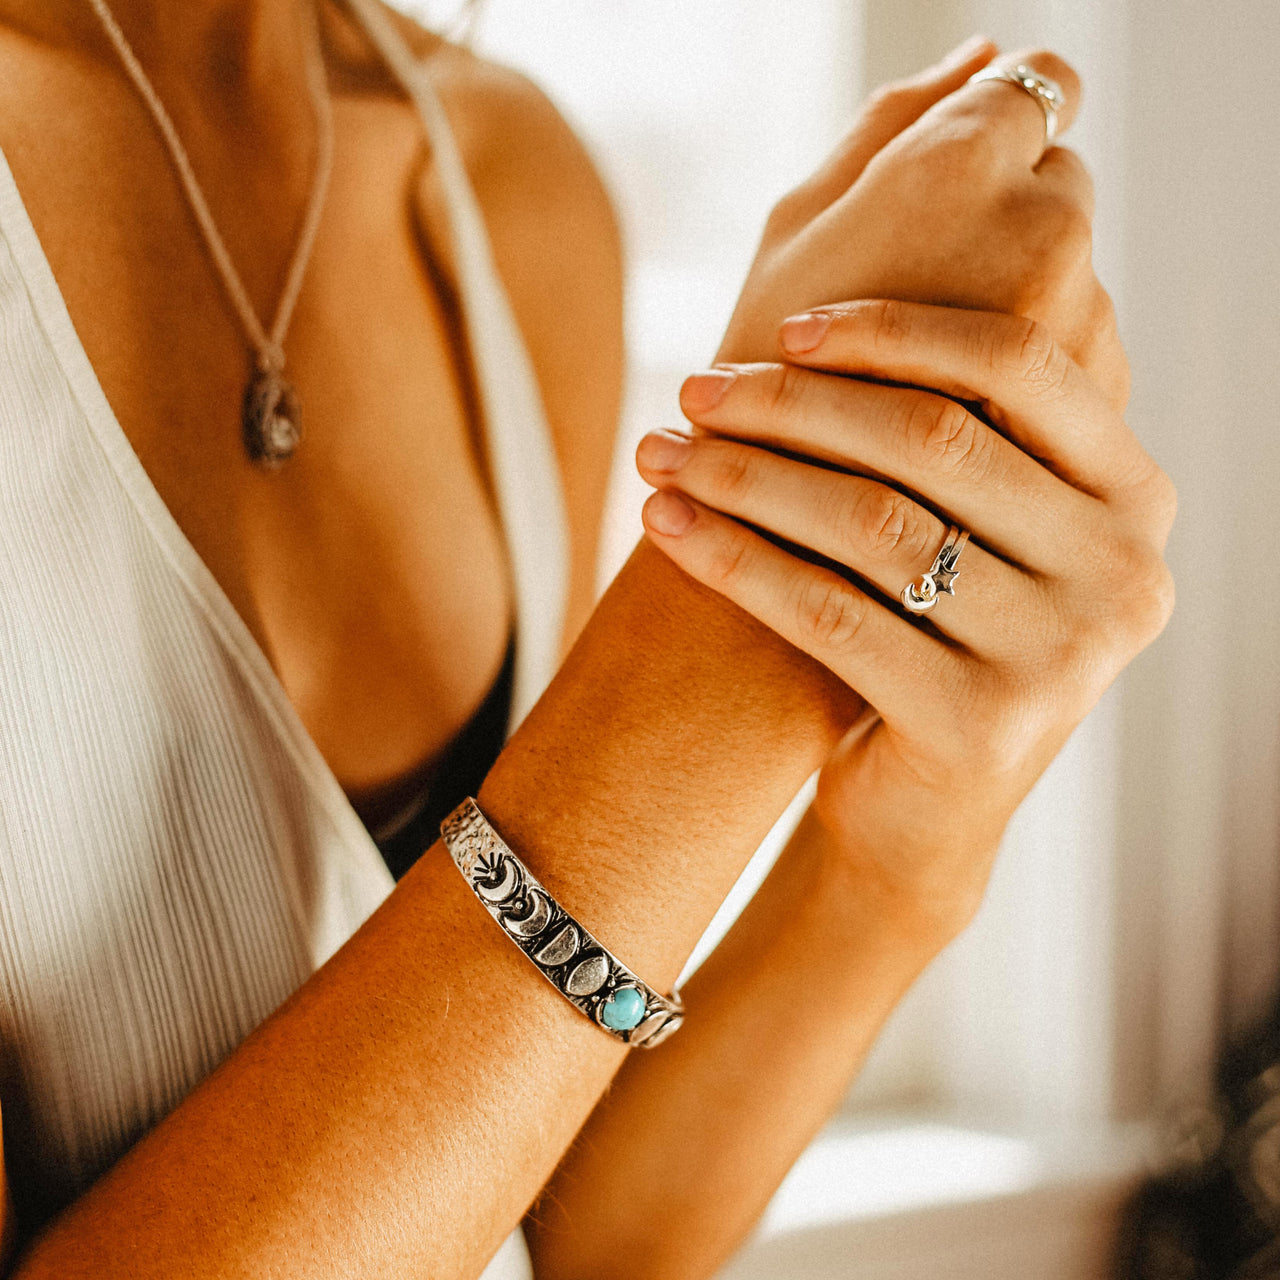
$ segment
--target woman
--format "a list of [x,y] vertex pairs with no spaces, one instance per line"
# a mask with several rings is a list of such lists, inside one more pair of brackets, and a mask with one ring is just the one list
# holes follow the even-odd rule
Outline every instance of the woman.
[[[1089,257],[1090,183],[1070,151],[1046,148],[1046,112],[1016,85],[968,82],[995,52],[982,41],[875,99],[829,164],[777,206],[719,356],[734,365],[686,383],[682,404],[698,435],[645,441],[648,538],[593,611],[589,583],[621,372],[619,254],[609,205],[577,142],[529,85],[357,0],[314,10],[300,1],[2,0],[0,142],[13,173],[3,186],[4,490],[0,841],[3,1103],[14,1276],[478,1275],[509,1236],[492,1274],[518,1274],[521,1218],[537,1276],[707,1276],[741,1240],[791,1161],[834,1106],[888,1009],[973,912],[1006,819],[1075,724],[1168,614],[1169,484],[1122,424],[1126,369]],[[507,708],[516,721],[551,681],[479,789],[479,807],[558,904],[662,994],[763,834],[809,773],[824,765],[817,803],[748,912],[684,993],[684,1028],[651,1053],[632,1053],[555,992],[481,905],[420,816],[463,799]],[[1066,125],[1078,94],[1070,69],[1039,53],[1022,59],[1063,85]],[[934,563],[953,522],[974,535],[957,563]],[[954,586],[923,623],[896,602],[906,583],[923,602]]]

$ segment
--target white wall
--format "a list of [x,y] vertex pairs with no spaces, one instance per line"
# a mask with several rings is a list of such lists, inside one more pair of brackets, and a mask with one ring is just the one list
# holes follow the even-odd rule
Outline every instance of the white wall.
[[629,459],[643,431],[680,421],[675,394],[682,378],[713,357],[773,200],[815,167],[850,119],[858,88],[856,4],[817,0],[789,0],[786,5],[747,0],[486,0],[476,42],[481,50],[527,71],[547,87],[594,153],[616,196],[629,257],[628,334],[631,359],[629,395],[602,568],[603,580],[610,578],[640,536],[639,509],[646,492]]
[[1280,968],[1280,594],[1273,585],[1272,549],[1280,543],[1280,423],[1275,386],[1280,363],[1280,239],[1280,147],[1262,83],[1280,59],[1280,6],[1272,0],[1236,0],[1215,6],[1186,0],[1127,0],[1132,55],[1127,69],[1126,326],[1136,373],[1132,420],[1180,483],[1181,511],[1170,549],[1179,589],[1178,612],[1163,642],[1131,679],[1126,731],[1124,828],[1133,902],[1149,908],[1133,932],[1151,941],[1121,973],[1123,1005],[1134,1017],[1122,1084],[1130,1107],[1149,1094],[1176,1097],[1204,1079],[1219,1022],[1241,1024],[1263,1004]]

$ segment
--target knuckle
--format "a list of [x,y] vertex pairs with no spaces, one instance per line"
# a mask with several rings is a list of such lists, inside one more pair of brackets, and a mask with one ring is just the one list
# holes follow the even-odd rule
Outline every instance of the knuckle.
[[1166,538],[1175,522],[1178,510],[1179,500],[1177,488],[1170,476],[1156,465],[1150,483],[1150,500],[1153,520],[1156,526],[1156,531],[1162,542]]
[[1170,619],[1175,603],[1176,592],[1172,574],[1161,557],[1149,554],[1141,571],[1132,578],[1127,594],[1130,638],[1141,648],[1152,642],[1164,629]]
[[1002,141],[992,127],[990,117],[1004,106],[992,101],[994,95],[983,95],[978,101],[968,104],[965,109],[954,111],[946,126],[935,130],[925,154],[930,164],[947,175],[970,182],[997,171],[1002,167],[1004,159]]
[[965,756],[980,776],[997,778],[1014,774],[1024,765],[1035,738],[1033,709],[1038,701],[1036,693],[1024,680],[1006,679],[986,696],[967,721],[968,737]]
[[824,649],[843,649],[853,645],[866,617],[867,600],[849,584],[833,576],[825,575],[820,579],[807,581],[799,594],[797,607],[799,634],[813,644]]
[[1111,608],[1104,612],[1105,622],[1100,622],[1099,629],[1104,631],[1103,641],[1108,648],[1116,647],[1126,658],[1155,639],[1168,623],[1175,603],[1175,590],[1173,578],[1163,558],[1149,546],[1137,540],[1124,540],[1116,543],[1108,557],[1107,594]]
[[1161,560],[1161,571],[1153,583],[1154,590],[1152,619],[1154,624],[1152,638],[1161,633],[1168,624],[1176,607],[1176,582],[1172,573],[1167,564]]
[[1038,396],[1060,395],[1069,376],[1069,361],[1066,355],[1045,326],[1033,320],[1026,320],[1016,325],[1006,356],[1006,371],[1014,372],[1028,392]]
[[1052,148],[1055,155],[1055,161],[1059,168],[1070,178],[1072,194],[1078,199],[1082,207],[1092,211],[1096,194],[1096,182],[1090,169],[1078,152],[1068,147],[1057,145]]
[[908,559],[913,562],[925,556],[926,526],[921,509],[903,494],[886,486],[876,485],[865,490],[855,505],[851,515],[852,532],[855,544],[867,548],[876,557],[889,560]]
[[749,447],[727,442],[708,442],[708,450],[711,456],[710,484],[718,500],[741,500],[752,490],[756,479],[755,455]]
[[942,397],[929,395],[915,399],[907,429],[908,438],[929,467],[951,476],[962,474],[975,482],[981,482],[988,472],[991,458],[990,441],[983,426],[961,404]]
[[1163,547],[1176,519],[1179,502],[1178,491],[1170,476],[1145,452],[1136,467],[1136,474],[1132,480],[1122,486],[1119,494],[1126,512],[1134,518],[1142,529],[1151,535],[1156,546]]
[[710,555],[707,572],[708,584],[718,589],[726,591],[736,586],[746,571],[749,543],[746,531],[739,526],[731,525]]
[[811,204],[811,198],[806,184],[801,184],[780,197],[769,210],[764,227],[764,241],[770,243],[787,237],[793,228],[804,221]]
[[787,418],[797,413],[803,407],[805,387],[810,376],[807,370],[790,364],[779,364],[771,367],[766,383],[766,410],[769,415]]
[[1107,667],[1111,665],[1106,656],[1112,649],[1111,637],[1099,633],[1098,625],[1082,626],[1069,626],[1061,623],[1052,639],[1039,645],[1037,677],[1049,679],[1057,690],[1091,688],[1096,686],[1097,681],[1095,673],[1099,667]]
[[866,302],[864,312],[872,347],[876,350],[893,350],[901,348],[908,340],[911,330],[911,310],[908,305],[896,300]]
[[1108,607],[1092,607],[1081,610],[1069,608],[1069,595],[1045,581],[1034,593],[1034,609],[1029,609],[1026,636],[1034,639],[1019,645],[1019,656],[1011,661],[1010,665],[1023,707],[1043,705],[1047,698],[1058,704],[1073,691],[1097,688],[1096,671],[1109,648],[1109,640],[1098,631],[1109,615]]
[[1050,229],[1062,260],[1071,264],[1091,259],[1093,242],[1093,221],[1089,212],[1074,199],[1059,199],[1054,201]]
[[1085,332],[1075,358],[1100,386],[1107,400],[1118,413],[1123,413],[1131,392],[1132,376],[1128,358],[1120,338],[1114,301],[1101,285],[1096,285]]
[[1119,326],[1115,303],[1110,293],[1099,282],[1094,286],[1090,320],[1090,326],[1103,341],[1119,344]]
[[1076,196],[1061,189],[1048,189],[1022,184],[1012,193],[1010,212],[1025,235],[1034,241],[1038,255],[1049,258],[1058,266],[1075,264],[1091,255],[1093,239],[1093,220],[1089,209]]
[[1002,217],[1003,234],[1008,247],[1016,315],[1039,314],[1037,308],[1047,303],[1075,300],[1093,281],[1092,258],[1092,226],[1086,211],[1057,195],[1020,191],[1012,194]]
[[906,81],[894,80],[884,83],[876,87],[867,97],[863,113],[868,117],[898,117],[920,94]]

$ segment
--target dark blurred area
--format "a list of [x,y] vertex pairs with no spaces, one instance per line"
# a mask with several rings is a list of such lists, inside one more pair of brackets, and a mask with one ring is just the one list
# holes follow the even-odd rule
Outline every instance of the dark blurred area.
[[1141,1187],[1122,1219],[1116,1273],[1118,1280],[1280,1280],[1280,1006],[1278,1002],[1264,1021],[1225,1052],[1216,1077],[1217,1095],[1214,1104],[1184,1118],[1171,1170]]

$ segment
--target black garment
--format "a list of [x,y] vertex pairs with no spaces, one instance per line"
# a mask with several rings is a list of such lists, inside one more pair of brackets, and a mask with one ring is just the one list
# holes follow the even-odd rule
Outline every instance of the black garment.
[[509,642],[502,667],[481,705],[445,751],[421,800],[421,806],[407,823],[388,838],[378,842],[378,848],[397,882],[439,836],[440,823],[466,796],[474,796],[504,745],[510,712],[514,680],[515,636]]

